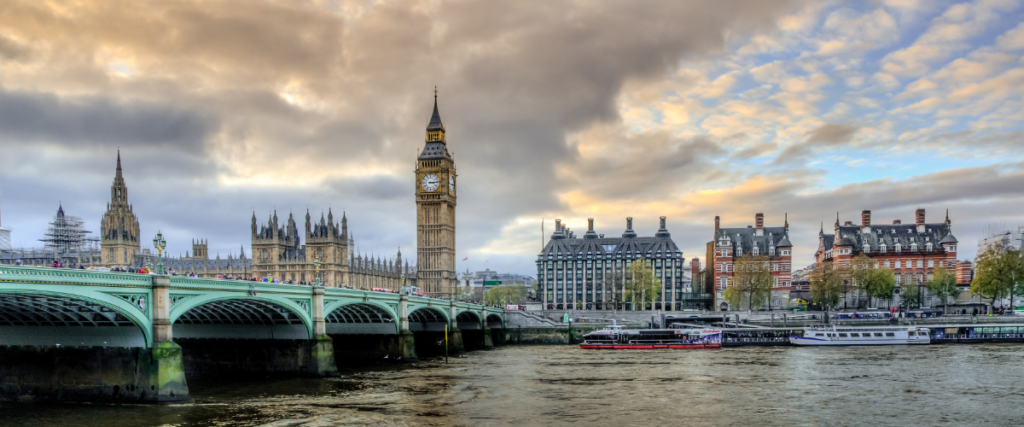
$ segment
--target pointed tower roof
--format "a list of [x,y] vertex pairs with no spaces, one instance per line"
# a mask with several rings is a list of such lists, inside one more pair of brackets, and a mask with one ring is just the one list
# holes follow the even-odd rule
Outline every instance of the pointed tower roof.
[[120,152],[118,148],[117,157],[116,174],[115,178],[122,178],[122,168],[121,163]]
[[426,129],[427,131],[436,130],[445,130],[441,119],[439,115],[439,112],[437,104],[437,90],[435,85],[434,96],[435,97],[432,115],[430,120]]

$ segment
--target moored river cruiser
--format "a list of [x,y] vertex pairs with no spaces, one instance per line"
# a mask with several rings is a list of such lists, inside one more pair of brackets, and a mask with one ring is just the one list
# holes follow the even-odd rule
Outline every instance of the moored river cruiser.
[[801,346],[839,346],[862,345],[891,345],[926,344],[930,343],[929,329],[918,327],[844,327],[834,328],[814,328],[806,329],[802,336],[789,336],[790,344]]
[[618,326],[611,326],[600,330],[589,333],[583,336],[584,342],[580,345],[580,349],[633,350],[645,350],[666,349],[681,350],[722,348],[722,330],[712,328],[640,330],[625,330]]

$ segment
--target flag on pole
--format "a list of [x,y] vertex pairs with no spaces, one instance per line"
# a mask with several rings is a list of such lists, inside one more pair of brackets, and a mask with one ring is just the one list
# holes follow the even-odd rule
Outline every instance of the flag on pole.
[[462,260],[463,261],[467,261],[468,259],[468,257],[467,257]]

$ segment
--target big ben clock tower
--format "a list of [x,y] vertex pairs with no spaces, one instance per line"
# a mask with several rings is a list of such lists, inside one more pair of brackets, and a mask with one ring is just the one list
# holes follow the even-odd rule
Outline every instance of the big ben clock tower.
[[437,93],[435,88],[435,101],[432,115],[426,129],[425,146],[418,158],[416,168],[417,239],[417,285],[426,293],[450,293],[456,281],[455,268],[455,235],[457,175],[454,161],[446,146],[445,130],[439,115],[437,104]]

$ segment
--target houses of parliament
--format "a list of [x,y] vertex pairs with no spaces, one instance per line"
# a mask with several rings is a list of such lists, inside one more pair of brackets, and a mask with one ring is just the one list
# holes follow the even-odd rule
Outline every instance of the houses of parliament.
[[[453,157],[447,148],[444,127],[439,115],[436,91],[433,112],[427,126],[424,147],[416,162],[414,195],[417,208],[417,265],[411,266],[408,260],[403,261],[400,249],[393,257],[366,256],[354,253],[354,242],[344,211],[338,221],[330,209],[317,220],[307,210],[301,234],[293,214],[281,222],[276,211],[260,224],[254,212],[251,219],[251,256],[247,257],[243,246],[237,256],[210,258],[207,240],[193,239],[191,251],[176,257],[164,257],[165,268],[178,274],[194,274],[206,278],[230,277],[267,279],[299,284],[313,284],[318,270],[323,286],[338,287],[401,289],[402,285],[413,285],[428,293],[449,293],[455,287],[455,193],[457,176]],[[107,211],[102,217],[98,251],[84,247],[82,238],[65,244],[65,250],[41,254],[10,251],[0,261],[47,265],[55,259],[63,264],[115,268],[136,268],[155,264],[154,255],[141,244],[149,239],[141,237],[139,217],[132,211],[119,153]],[[57,215],[63,218],[63,209]]]

